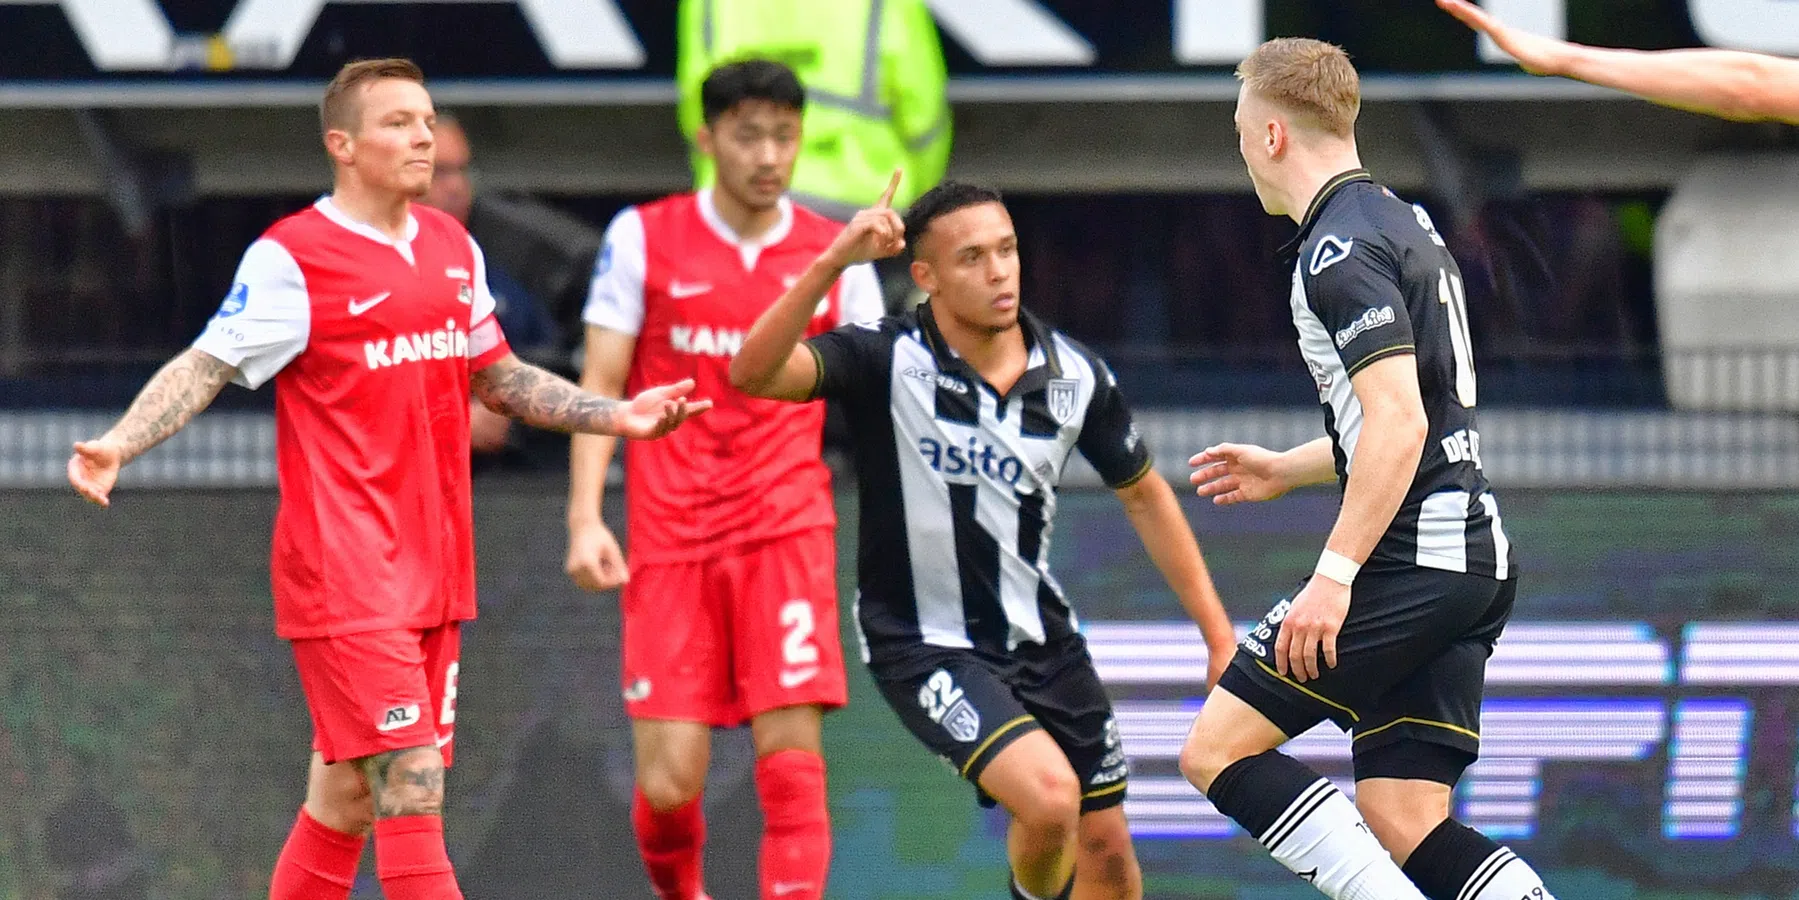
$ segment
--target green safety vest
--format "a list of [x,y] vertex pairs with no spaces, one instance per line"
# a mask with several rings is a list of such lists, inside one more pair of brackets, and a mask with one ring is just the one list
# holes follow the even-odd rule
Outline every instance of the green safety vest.
[[[691,143],[702,122],[700,88],[707,74],[719,63],[750,57],[773,59],[794,69],[807,91],[802,147],[790,191],[797,201],[839,219],[876,201],[896,167],[906,171],[893,205],[902,208],[943,178],[951,143],[950,112],[944,92],[947,76],[938,33],[923,0],[680,0],[677,73],[680,127]],[[714,179],[713,163],[696,150],[692,153],[696,187],[710,186]]]

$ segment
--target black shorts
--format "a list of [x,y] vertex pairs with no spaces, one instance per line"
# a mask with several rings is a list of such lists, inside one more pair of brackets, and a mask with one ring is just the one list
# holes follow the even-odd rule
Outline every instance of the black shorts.
[[1511,612],[1516,594],[1516,579],[1499,581],[1486,577],[1420,567],[1364,569],[1353,584],[1349,614],[1337,639],[1338,665],[1333,669],[1320,664],[1320,677],[1302,682],[1278,674],[1274,659],[1276,641],[1291,600],[1281,600],[1243,641],[1219,685],[1256,709],[1292,738],[1327,718],[1352,735],[1355,778],[1392,777],[1426,779],[1454,786],[1464,769],[1478,757],[1480,712],[1486,661]]
[[878,687],[907,730],[977,787],[977,799],[984,807],[995,805],[977,786],[982,770],[1009,744],[1034,730],[1045,730],[1065,754],[1081,784],[1083,813],[1119,805],[1125,798],[1127,766],[1111,704],[1081,636],[1074,635],[1048,645],[1025,644],[1007,656],[919,644],[905,653],[903,660],[870,667]]

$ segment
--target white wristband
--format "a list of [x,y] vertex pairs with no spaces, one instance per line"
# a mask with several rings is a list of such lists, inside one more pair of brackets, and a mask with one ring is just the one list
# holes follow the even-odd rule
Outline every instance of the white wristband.
[[1362,565],[1326,548],[1322,553],[1315,569],[1315,573],[1345,586],[1351,586]]

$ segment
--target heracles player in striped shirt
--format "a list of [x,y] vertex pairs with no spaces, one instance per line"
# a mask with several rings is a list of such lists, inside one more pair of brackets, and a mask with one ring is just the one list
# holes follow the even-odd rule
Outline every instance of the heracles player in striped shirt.
[[[1289,301],[1300,349],[1317,386],[1327,436],[1285,452],[1225,443],[1193,457],[1200,494],[1224,503],[1272,499],[1299,485],[1336,481],[1343,491],[1340,511],[1315,570],[1294,598],[1278,603],[1249,635],[1197,718],[1179,762],[1184,775],[1282,862],[1329,897],[1358,900],[1542,900],[1550,896],[1536,873],[1510,850],[1449,817],[1453,787],[1478,754],[1485,663],[1513,608],[1517,571],[1496,498],[1486,482],[1476,415],[1477,387],[1462,276],[1428,214],[1375,182],[1360,165],[1354,134],[1359,78],[1340,47],[1291,37],[1265,43],[1239,66],[1242,88],[1236,112],[1240,149],[1265,210],[1298,221]],[[1275,748],[1326,719],[1353,734],[1354,805],[1316,772]]]
[[[1073,608],[1047,565],[1059,481],[1077,450],[1118,494],[1147,551],[1207,638],[1215,675],[1233,651],[1233,633],[1174,492],[1154,469],[1111,371],[1095,354],[1020,310],[1017,235],[997,192],[948,181],[916,200],[903,222],[884,200],[860,214],[750,332],[732,366],[732,383],[750,393],[794,401],[830,398],[842,403],[853,435],[860,502],[859,589],[855,612],[866,660],[887,702],[915,736],[977,786],[982,801],[1009,810],[1013,897],[1139,898],[1143,889],[1123,812],[1127,767],[1110,702],[1086,649]],[[849,265],[898,252],[910,240],[912,276],[931,299],[912,312],[799,340],[820,298]]]

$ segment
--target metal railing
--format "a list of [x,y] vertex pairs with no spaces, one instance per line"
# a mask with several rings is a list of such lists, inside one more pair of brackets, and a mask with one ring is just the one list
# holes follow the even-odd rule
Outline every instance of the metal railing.
[[1799,348],[1787,347],[1764,348],[1714,348],[1671,350],[1662,353],[1662,366],[1670,404],[1682,409],[1739,410],[1799,412]]
[[[1799,487],[1799,417],[1772,413],[1492,409],[1480,413],[1483,469],[1497,486],[1581,488],[1632,487],[1739,489],[1787,489]],[[129,487],[268,487],[275,481],[273,416],[268,413],[203,414],[181,433],[135,462],[125,471],[120,484]],[[1164,476],[1183,484],[1189,455],[1225,440],[1285,449],[1322,436],[1322,418],[1315,408],[1265,409],[1148,409],[1138,413],[1139,426]],[[112,412],[0,412],[0,487],[64,488],[66,465],[72,442],[102,433],[115,418]],[[1098,475],[1077,456],[1064,481],[1068,486],[1099,487]]]

